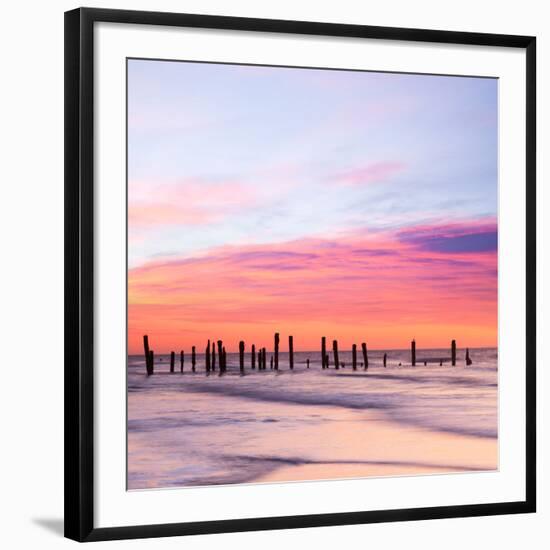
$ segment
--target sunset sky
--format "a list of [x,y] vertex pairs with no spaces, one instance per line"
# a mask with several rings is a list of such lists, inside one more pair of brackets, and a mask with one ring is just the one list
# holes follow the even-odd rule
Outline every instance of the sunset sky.
[[148,333],[155,353],[206,346],[206,339],[223,339],[229,351],[236,351],[239,339],[272,349],[273,332],[280,332],[282,349],[286,351],[286,336],[293,333],[296,350],[318,350],[321,336],[338,339],[343,350],[365,340],[372,349],[406,348],[413,336],[420,347],[447,347],[453,337],[464,347],[497,345],[497,81],[493,79],[128,60],[128,260],[129,354],[142,352],[142,335]]

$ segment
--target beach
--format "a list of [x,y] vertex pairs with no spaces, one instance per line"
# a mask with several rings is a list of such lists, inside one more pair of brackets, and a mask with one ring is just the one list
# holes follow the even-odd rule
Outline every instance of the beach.
[[[281,353],[279,370],[253,371],[247,361],[244,377],[239,370],[239,354],[228,353],[228,370],[222,377],[218,372],[205,373],[203,356],[198,354],[196,372],[186,363],[182,372],[169,373],[169,355],[162,355],[155,359],[155,374],[147,377],[143,356],[130,356],[128,362],[128,490],[136,489],[274,482],[305,481],[349,478],[490,471],[498,468],[497,391],[498,374],[496,348],[470,350],[474,363],[467,368],[462,359],[456,366],[433,364],[412,366],[408,363],[408,351],[389,351],[387,369],[382,366],[382,352],[370,352],[369,368],[351,369],[350,352],[342,351],[340,355],[347,368],[322,369],[317,352],[296,352],[294,370],[289,370],[287,354]],[[448,356],[448,350],[421,350],[419,357]],[[464,350],[458,349],[458,357],[464,357]]]

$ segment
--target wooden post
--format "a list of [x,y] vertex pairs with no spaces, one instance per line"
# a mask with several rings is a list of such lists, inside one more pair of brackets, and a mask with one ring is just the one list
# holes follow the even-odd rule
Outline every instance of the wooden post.
[[308,357],[306,361],[307,363],[307,369],[311,368],[310,367],[310,360]]
[[324,335],[321,340],[321,345],[322,351],[321,349],[322,368],[325,369],[326,367],[326,338]]
[[175,367],[175,352],[173,351],[171,352],[170,361],[170,372],[173,373],[174,373]]
[[273,358],[273,354],[270,359],[270,368],[272,371],[273,367],[273,362],[274,364]]
[[472,365],[472,361],[469,354],[469,348],[467,348],[466,351],[466,358],[465,356],[466,365],[468,366]]
[[274,338],[274,366],[275,370],[278,370],[279,340],[279,333],[275,333]]
[[384,353],[383,360],[383,365],[385,369],[387,365],[386,366],[387,360],[387,353]]
[[362,351],[364,362],[364,370],[368,370],[369,364],[368,359],[368,355],[366,343],[362,343],[361,345],[362,347]]
[[339,364],[338,349],[338,345],[337,340],[333,340],[333,349],[335,368],[338,369],[339,369],[340,363]]
[[252,344],[251,351],[251,368],[254,369],[255,369],[255,356],[256,358],[255,351],[255,346],[256,345]]
[[263,351],[263,370],[266,370],[267,368],[267,362],[266,349],[264,346]]
[[244,341],[240,341],[239,344],[239,364],[241,373],[244,373],[244,355],[245,345]]
[[329,354],[326,354],[325,357],[325,368],[328,369],[330,365],[330,359]]
[[352,366],[353,370],[357,370],[357,348],[356,344],[353,344],[352,347]]
[[213,373],[216,369],[216,345],[214,339],[212,342],[211,361],[211,366]]
[[150,370],[150,365],[149,360],[150,360],[148,335],[143,335],[144,350],[145,361],[146,371],[149,376],[151,374]]
[[221,340],[217,340],[218,351],[219,367],[220,375],[223,374],[223,353],[222,346],[223,344]]
[[151,350],[149,352],[149,366],[150,370],[148,374],[151,375],[154,373],[154,352],[155,351]]
[[413,367],[416,365],[416,344],[414,338],[411,343],[411,363]]
[[180,352],[180,372],[183,373],[184,367],[184,352],[182,349]]
[[454,340],[452,340],[451,345],[451,360],[452,366],[456,366],[456,341]]
[[211,365],[210,348],[210,341],[209,339],[205,350],[205,360],[206,372],[209,373],[211,369]]
[[195,372],[196,358],[196,351],[195,346],[192,346],[192,371]]
[[289,366],[291,370],[293,369],[294,365],[294,357],[293,352],[294,354],[293,343],[293,336],[289,336]]
[[222,349],[223,358],[224,372],[225,373],[227,369],[227,358],[225,346]]

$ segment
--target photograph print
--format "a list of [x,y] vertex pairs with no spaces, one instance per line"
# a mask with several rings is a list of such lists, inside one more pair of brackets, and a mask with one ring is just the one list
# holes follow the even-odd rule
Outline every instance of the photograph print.
[[131,58],[127,60],[127,349],[127,489],[132,490],[182,487],[484,472],[498,470],[498,82],[495,78],[231,64]]

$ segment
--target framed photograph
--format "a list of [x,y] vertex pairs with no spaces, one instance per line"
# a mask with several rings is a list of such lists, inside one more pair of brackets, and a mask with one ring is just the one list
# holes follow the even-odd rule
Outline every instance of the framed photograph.
[[65,526],[67,538],[87,541],[535,512],[535,37],[212,16],[81,8],[65,14],[66,327],[65,332]]

